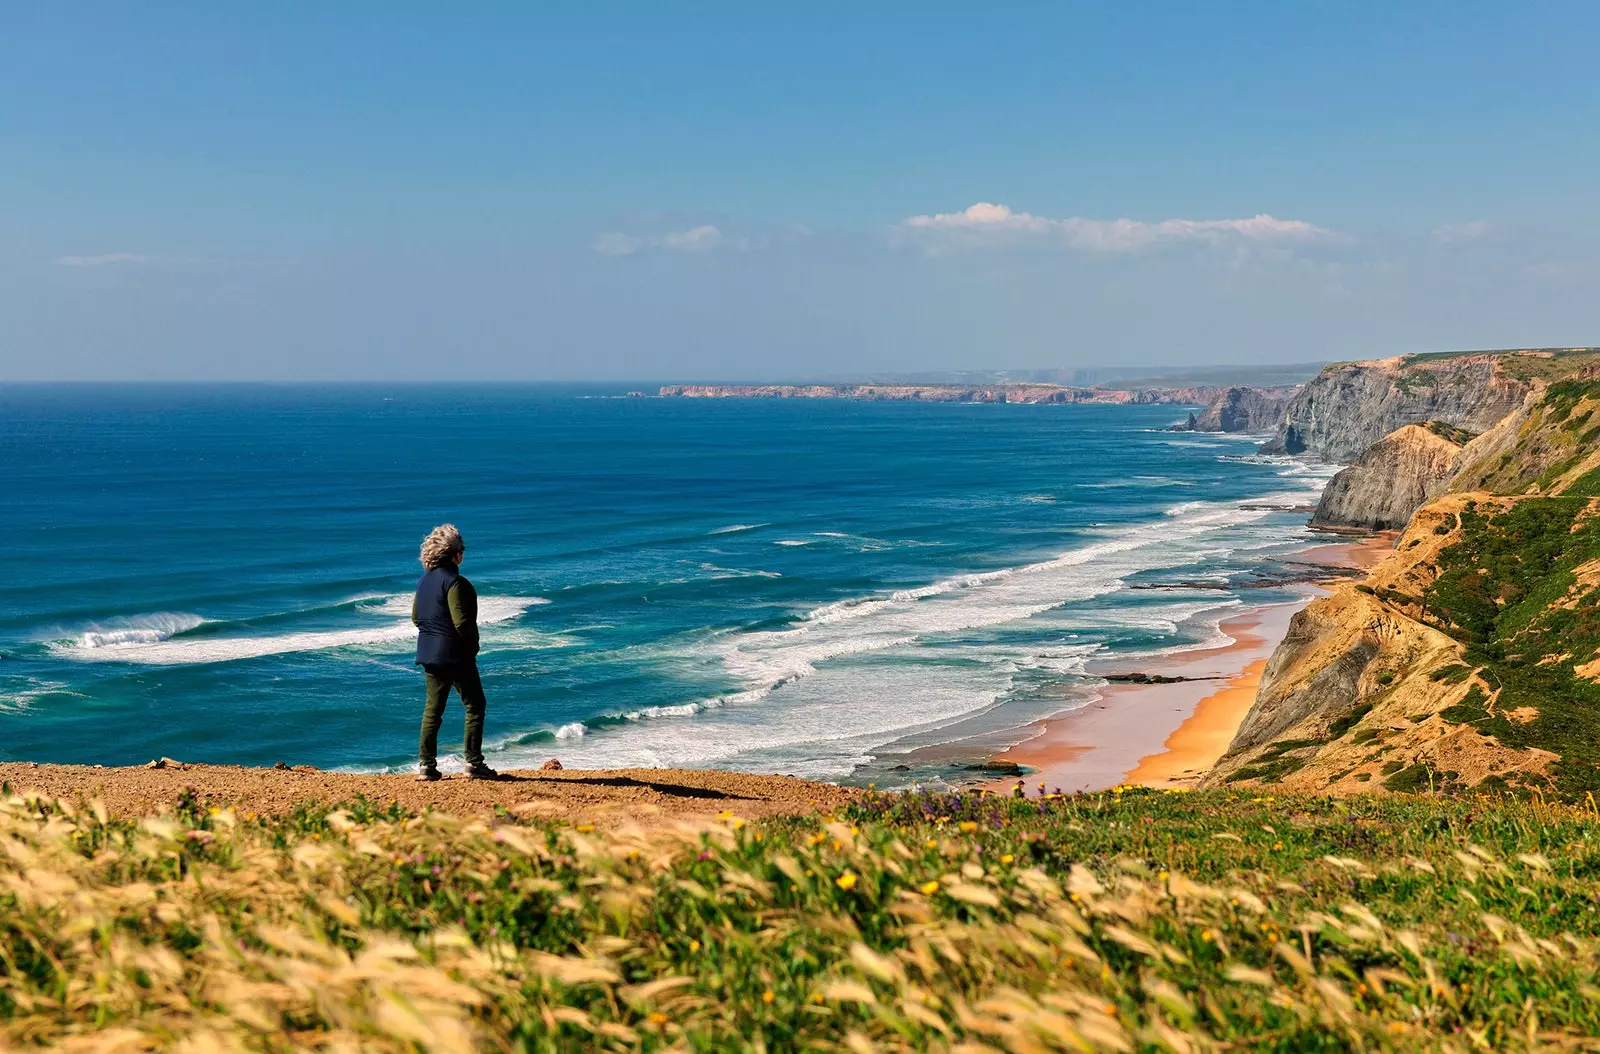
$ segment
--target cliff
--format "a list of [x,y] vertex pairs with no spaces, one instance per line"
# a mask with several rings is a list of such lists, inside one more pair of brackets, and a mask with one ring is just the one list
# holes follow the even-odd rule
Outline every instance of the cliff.
[[1219,390],[1211,387],[1122,389],[1088,388],[1043,384],[972,387],[955,385],[862,385],[667,385],[658,390],[661,397],[692,398],[845,399],[867,401],[907,401],[985,403],[1110,404],[1171,404],[1186,405],[1210,403]]
[[[1572,704],[1530,703],[1530,682],[1561,678],[1543,651],[1495,662],[1484,648],[1498,635],[1476,621],[1483,612],[1454,600],[1476,543],[1482,543],[1486,525],[1514,516],[1520,499],[1495,499],[1485,495],[1447,495],[1420,510],[1393,553],[1362,583],[1345,583],[1295,616],[1289,633],[1270,659],[1254,704],[1224,757],[1204,779],[1205,785],[1268,784],[1292,791],[1339,793],[1382,790],[1549,788],[1572,796],[1600,778],[1591,739],[1575,741]],[[1507,584],[1480,576],[1473,587],[1494,593]],[[1564,668],[1569,682],[1572,657]]]
[[1452,489],[1514,494],[1600,494],[1600,479],[1593,475],[1600,464],[1600,371],[1592,366],[1566,379],[1557,381],[1528,398],[1524,404],[1483,435],[1469,443],[1461,453]]
[[[1343,584],[1299,613],[1269,663],[1254,705],[1207,783],[1264,783],[1308,791],[1534,788],[1572,800],[1600,790],[1600,423],[1600,371],[1590,368],[1548,384],[1541,378],[1521,406],[1455,452],[1448,490],[1417,510],[1394,550],[1363,582]],[[1367,512],[1384,503],[1385,469],[1410,458],[1409,482],[1442,463],[1459,436],[1403,428],[1356,465],[1370,475],[1325,496],[1325,504],[1361,504]]]
[[1192,414],[1185,428],[1192,431],[1235,433],[1267,432],[1276,429],[1283,418],[1289,403],[1298,390],[1298,386],[1267,388],[1232,386],[1218,392],[1198,414]]
[[1369,448],[1355,463],[1337,473],[1326,486],[1311,521],[1311,527],[1386,530],[1403,529],[1417,509],[1449,487],[1466,434],[1448,426],[1403,425]]
[[1325,368],[1290,401],[1275,437],[1261,448],[1264,453],[1308,453],[1332,461],[1352,461],[1385,436],[1404,425],[1436,420],[1481,434],[1519,406],[1532,388],[1531,369],[1519,369],[1523,357],[1550,353],[1485,353],[1435,357],[1418,356],[1338,364]]

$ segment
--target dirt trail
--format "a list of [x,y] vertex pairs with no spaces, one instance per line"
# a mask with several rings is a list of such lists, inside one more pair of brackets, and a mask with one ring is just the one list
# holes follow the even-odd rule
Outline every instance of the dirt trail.
[[333,803],[361,795],[384,804],[396,800],[409,809],[431,808],[466,817],[502,806],[518,814],[565,819],[663,821],[730,810],[741,818],[832,809],[859,795],[859,790],[787,777],[704,770],[638,769],[595,771],[511,771],[497,781],[472,781],[452,776],[431,784],[417,783],[413,776],[333,773],[302,766],[285,770],[192,764],[160,769],[0,763],[0,779],[15,793],[36,790],[49,797],[103,801],[113,815],[130,816],[157,812],[171,805],[189,785],[204,798],[233,805],[240,813],[278,814],[306,801]]

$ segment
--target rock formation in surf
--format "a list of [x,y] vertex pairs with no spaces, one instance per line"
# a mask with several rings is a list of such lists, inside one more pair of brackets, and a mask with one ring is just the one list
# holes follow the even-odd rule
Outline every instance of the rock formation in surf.
[[1283,418],[1288,405],[1299,387],[1256,388],[1245,386],[1232,386],[1218,392],[1199,413],[1190,415],[1184,430],[1194,431],[1232,433],[1258,433],[1275,430]]

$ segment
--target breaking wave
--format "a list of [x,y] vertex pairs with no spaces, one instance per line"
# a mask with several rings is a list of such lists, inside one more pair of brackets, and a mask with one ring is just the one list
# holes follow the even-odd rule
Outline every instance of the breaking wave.
[[[73,639],[53,642],[49,649],[60,657],[83,661],[132,663],[144,665],[180,665],[222,663],[290,653],[400,644],[415,638],[416,632],[409,619],[410,599],[397,597],[364,609],[374,614],[397,615],[403,608],[406,618],[373,625],[324,630],[310,630],[269,635],[227,635],[222,633],[188,636],[183,634],[208,622],[196,616],[142,616],[104,624]],[[486,626],[513,621],[529,608],[548,601],[540,597],[487,597],[479,600],[479,623]]]

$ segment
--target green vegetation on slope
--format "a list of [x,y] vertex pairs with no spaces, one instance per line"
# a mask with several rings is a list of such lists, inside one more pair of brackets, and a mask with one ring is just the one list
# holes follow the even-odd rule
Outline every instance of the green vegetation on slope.
[[1467,644],[1467,660],[1491,689],[1498,689],[1491,708],[1488,694],[1476,686],[1463,702],[1442,714],[1447,720],[1466,723],[1514,748],[1544,748],[1562,756],[1554,768],[1556,789],[1569,798],[1600,790],[1600,685],[1575,674],[1574,667],[1594,659],[1600,648],[1600,588],[1578,588],[1577,568],[1600,557],[1600,517],[1594,516],[1586,497],[1523,498],[1504,510],[1470,503],[1461,515],[1462,540],[1440,552],[1437,577],[1424,596],[1423,619]]
[[475,823],[354,806],[259,822],[186,799],[176,815],[133,824],[107,820],[102,810],[13,797],[0,809],[0,1046],[212,1050],[1014,1050],[1531,1050],[1599,1034],[1600,823],[1591,811],[1502,800],[1243,798],[1231,794],[1130,791],[1022,800],[976,794],[872,797],[843,816],[746,826],[731,817],[698,831],[605,833],[586,828]]
[[1600,362],[1600,349],[1588,347],[1571,348],[1466,350],[1408,354],[1400,357],[1400,366],[1405,367],[1424,363],[1441,362],[1464,357],[1489,355],[1500,357],[1500,368],[1508,375],[1524,381],[1550,380],[1566,376],[1592,361]]

